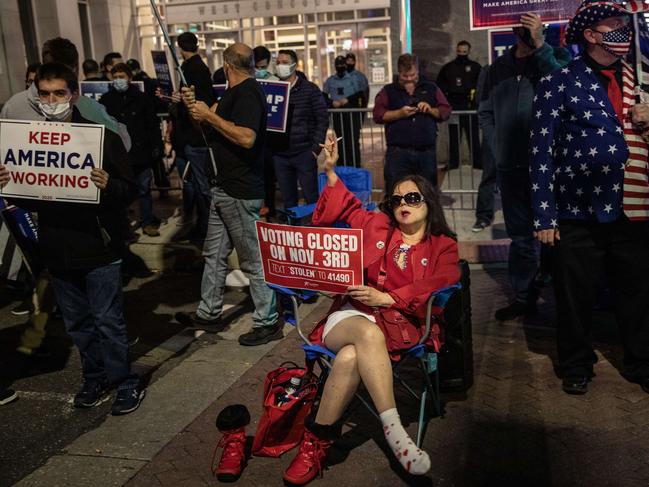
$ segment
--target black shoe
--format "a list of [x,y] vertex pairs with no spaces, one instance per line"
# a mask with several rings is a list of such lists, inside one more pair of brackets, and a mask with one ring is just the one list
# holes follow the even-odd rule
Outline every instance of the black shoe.
[[146,389],[142,389],[138,384],[129,384],[125,385],[118,386],[116,397],[112,405],[111,414],[115,416],[128,414],[136,410],[140,405],[146,393]]
[[647,378],[640,382],[641,387],[643,391],[649,394],[649,377]]
[[481,220],[477,220],[473,226],[472,228],[472,232],[477,233],[482,231],[487,228],[490,224],[491,223]]
[[0,388],[0,405],[5,405],[17,399],[18,397],[15,391],[11,389],[8,389]]
[[527,303],[516,301],[511,304],[503,308],[499,309],[495,312],[495,319],[499,321],[506,321],[515,319],[521,316],[527,316],[536,314],[537,310],[536,303]]
[[238,339],[239,343],[244,346],[255,346],[265,344],[271,341],[278,340],[283,338],[283,327],[278,323],[277,325],[269,326],[253,327],[252,331],[241,335]]
[[196,329],[203,330],[209,333],[217,333],[223,331],[227,324],[219,317],[214,319],[206,319],[202,318],[195,313],[190,314],[182,312],[178,312],[175,316],[176,321],[182,325],[187,327],[191,327]]
[[47,359],[51,358],[52,354],[46,347],[42,345],[36,348],[31,348],[21,345],[16,348],[16,352],[17,352],[34,359]]
[[106,384],[100,381],[90,380],[85,380],[81,389],[75,396],[74,401],[74,407],[79,408],[90,408],[99,404],[107,392]]
[[11,314],[17,316],[27,315],[30,314],[33,308],[31,298],[28,298],[18,305],[11,310]]
[[569,376],[563,378],[562,383],[562,388],[565,393],[573,395],[582,395],[587,393],[588,382],[590,382],[590,378],[583,376]]

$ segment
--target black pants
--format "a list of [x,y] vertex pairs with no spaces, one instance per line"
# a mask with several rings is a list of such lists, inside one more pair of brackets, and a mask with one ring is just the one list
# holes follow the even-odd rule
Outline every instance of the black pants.
[[482,161],[478,119],[477,115],[459,115],[459,124],[449,124],[449,169],[455,169],[459,167],[461,142],[461,137],[462,133],[467,135],[472,158],[472,163],[473,167],[478,169],[482,168]]
[[497,177],[496,164],[490,147],[484,138],[481,145],[482,155],[482,176],[478,191],[476,210],[476,220],[485,222],[491,224],[494,217],[494,208],[495,192],[497,184]]
[[356,167],[360,168],[362,165],[360,149],[360,132],[363,120],[362,113],[356,112],[338,112],[332,114],[334,129],[338,137],[344,137],[338,144],[339,165]]
[[602,277],[611,290],[614,302],[615,313],[624,349],[623,374],[634,381],[649,377],[649,231],[646,223],[631,222],[624,217],[613,223],[603,224],[573,221],[560,221],[560,239],[554,253],[554,283],[556,296],[558,324],[557,335],[559,367],[564,376],[584,375],[591,376],[593,365],[597,360],[590,343],[592,312]]

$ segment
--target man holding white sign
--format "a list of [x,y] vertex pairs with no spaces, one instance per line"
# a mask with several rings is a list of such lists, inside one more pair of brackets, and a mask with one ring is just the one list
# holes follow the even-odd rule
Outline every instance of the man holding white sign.
[[[137,409],[144,394],[137,376],[131,372],[128,355],[128,341],[122,307],[122,291],[120,273],[120,252],[122,241],[120,216],[134,193],[135,188],[123,146],[116,135],[84,119],[74,106],[79,94],[77,77],[67,66],[57,63],[47,63],[40,68],[35,81],[41,109],[47,122],[12,122],[23,127],[22,138],[19,128],[14,128],[17,140],[8,140],[0,134],[0,185],[2,195],[10,189],[13,204],[39,214],[39,248],[44,264],[52,274],[52,284],[69,334],[80,351],[84,384],[74,400],[75,407],[88,408],[98,404],[110,386],[119,389],[111,411],[115,415],[126,414]],[[97,129],[102,133],[91,148],[92,135],[85,138],[87,132],[94,134]],[[84,191],[91,188],[97,198],[86,198]]]

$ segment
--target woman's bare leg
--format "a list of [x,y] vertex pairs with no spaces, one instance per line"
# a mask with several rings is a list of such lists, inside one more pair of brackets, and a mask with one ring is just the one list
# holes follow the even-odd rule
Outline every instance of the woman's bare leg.
[[358,373],[370,395],[379,414],[389,409],[395,408],[395,401],[393,387],[393,381],[391,365],[383,333],[376,324],[363,317],[355,316],[341,321],[328,333],[325,339],[325,346],[335,352],[341,351],[346,346],[353,345],[355,349]]
[[[393,387],[392,369],[383,333],[376,324],[362,317],[357,316],[343,320],[334,327],[325,338],[325,344],[329,349],[339,353],[343,352],[345,366],[339,368],[340,373],[336,377],[336,384],[332,385],[328,395],[323,394],[320,407],[323,412],[318,411],[317,424],[331,424],[341,416],[344,408],[357,386],[356,375],[344,381],[344,373],[349,374],[352,354],[349,347],[353,346],[358,374],[368,391],[381,418],[385,437],[395,456],[405,469],[412,474],[423,475],[431,468],[430,456],[416,446],[403,427],[396,408]],[[331,377],[326,381],[325,394]]]
[[349,404],[359,384],[361,379],[358,371],[356,350],[353,345],[346,345],[339,350],[330,373],[326,381],[323,393],[315,420],[317,424],[328,425],[335,423],[342,415],[346,406]]

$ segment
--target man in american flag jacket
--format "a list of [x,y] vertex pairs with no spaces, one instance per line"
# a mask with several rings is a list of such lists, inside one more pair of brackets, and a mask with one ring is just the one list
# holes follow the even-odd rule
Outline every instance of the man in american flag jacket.
[[633,68],[622,59],[629,52],[632,36],[628,16],[619,5],[607,1],[585,0],[566,30],[566,42],[583,44],[582,54],[567,66],[544,77],[537,86],[530,144],[532,206],[535,234],[541,242],[555,246],[554,279],[558,320],[557,338],[559,365],[565,393],[586,394],[596,360],[589,338],[593,308],[603,276],[613,292],[616,316],[624,347],[624,376],[649,392],[649,193],[647,162],[648,148],[634,123],[642,112],[635,105]]

